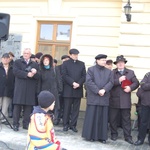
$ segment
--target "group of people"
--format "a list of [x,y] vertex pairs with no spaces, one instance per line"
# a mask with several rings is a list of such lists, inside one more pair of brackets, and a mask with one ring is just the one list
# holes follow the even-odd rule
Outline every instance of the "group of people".
[[[148,141],[150,146],[150,134],[149,130],[150,114],[150,102],[149,98],[150,90],[150,73],[146,74],[140,83],[139,82],[133,70],[126,68],[127,59],[122,55],[116,57],[116,61],[106,60],[107,56],[108,55],[100,54],[95,57],[96,63],[94,66],[88,68],[86,76],[86,80],[85,82],[87,94],[87,104],[84,122],[82,133],[82,137],[89,141],[99,141],[105,144],[108,137],[108,124],[109,122],[109,127],[111,134],[111,140],[116,141],[118,138],[118,131],[117,133],[118,126],[121,126],[123,130],[124,136],[125,141],[129,143],[129,144],[133,144],[137,146],[143,144],[147,133],[148,133]],[[141,109],[140,114],[140,120],[138,128],[139,132],[136,143],[132,140],[131,131],[131,104],[132,106],[131,99],[131,92],[137,89],[137,95],[140,101],[140,105]],[[116,69],[112,69],[112,64],[116,65]]]
[[[56,66],[57,62],[50,54],[43,54],[40,52],[35,55],[31,54],[31,49],[28,48],[24,49],[22,57],[13,61],[8,53],[3,54],[2,57],[0,67],[0,101],[1,109],[5,116],[8,117],[8,107],[11,106],[13,113],[13,131],[19,131],[20,122],[19,122],[21,113],[23,113],[23,128],[28,129],[30,121],[36,116],[30,118],[30,115],[38,112],[43,113],[43,109],[39,111],[39,108],[34,110],[32,114],[33,107],[38,105],[45,110],[45,108],[49,107],[55,100],[55,105],[54,109],[47,109],[46,108],[46,113],[50,114],[54,125],[59,125],[61,118],[63,121],[63,131],[66,132],[70,129],[74,132],[78,132],[77,123],[81,100],[83,96],[83,85],[86,91],[87,104],[82,133],[82,137],[89,141],[99,141],[105,144],[108,137],[108,121],[111,133],[111,140],[116,141],[118,137],[117,127],[118,129],[118,115],[121,119],[121,124],[124,134],[125,141],[131,144],[139,145],[143,144],[146,136],[148,123],[149,123],[150,105],[149,95],[150,95],[150,76],[148,72],[140,83],[139,93],[142,107],[141,116],[138,139],[134,144],[131,134],[131,92],[135,90],[139,87],[139,82],[133,70],[126,68],[127,61],[123,55],[117,56],[115,63],[111,60],[107,60],[107,55],[103,54],[100,54],[95,57],[95,64],[86,71],[84,62],[78,60],[79,51],[76,49],[69,49],[69,56],[64,54],[61,58],[63,64]],[[42,91],[47,91],[51,92],[55,99],[51,96],[49,96],[53,99],[51,103],[45,101],[45,104],[41,104],[41,99],[39,96]],[[116,69],[112,69],[113,62],[116,65]],[[1,115],[1,120],[6,123],[6,121]],[[149,145],[150,143],[150,133],[149,135]],[[12,100],[13,105],[10,104]],[[54,117],[51,116],[53,112]]]

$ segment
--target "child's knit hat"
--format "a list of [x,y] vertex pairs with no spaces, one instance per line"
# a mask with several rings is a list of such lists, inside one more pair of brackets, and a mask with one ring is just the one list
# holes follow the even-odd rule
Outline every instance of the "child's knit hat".
[[41,91],[39,95],[38,96],[38,103],[40,107],[41,105],[41,108],[48,108],[55,100],[55,99],[54,95],[50,92],[45,90],[46,91]]

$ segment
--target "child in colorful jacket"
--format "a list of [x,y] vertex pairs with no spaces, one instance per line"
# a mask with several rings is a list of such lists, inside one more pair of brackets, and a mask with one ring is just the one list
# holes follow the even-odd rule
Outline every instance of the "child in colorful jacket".
[[53,94],[48,91],[43,91],[39,93],[38,100],[39,106],[35,106],[33,112],[31,116],[30,122],[28,130],[28,140],[27,150],[67,150],[65,149],[60,147],[60,142],[55,138],[55,134],[52,121],[50,115],[47,113],[50,109],[51,111],[54,109],[55,101]]

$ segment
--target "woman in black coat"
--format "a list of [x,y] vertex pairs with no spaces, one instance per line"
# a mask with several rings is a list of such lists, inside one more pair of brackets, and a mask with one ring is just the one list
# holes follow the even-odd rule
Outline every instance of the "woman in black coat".
[[55,117],[54,121],[57,122],[56,125],[59,121],[59,115],[58,117],[59,113],[60,106],[59,97],[59,93],[63,92],[62,91],[62,81],[60,73],[57,67],[56,66],[54,71],[53,64],[53,59],[51,55],[47,54],[46,54],[44,55],[43,55],[40,61],[40,78],[38,84],[38,94],[41,91],[46,90],[50,91],[55,97],[56,99],[55,104],[55,108],[54,113]]

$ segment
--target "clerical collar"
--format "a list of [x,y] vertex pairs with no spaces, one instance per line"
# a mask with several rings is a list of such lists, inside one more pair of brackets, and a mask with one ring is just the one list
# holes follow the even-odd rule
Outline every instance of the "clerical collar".
[[75,64],[77,61],[78,60],[72,60],[74,59],[70,58]]

